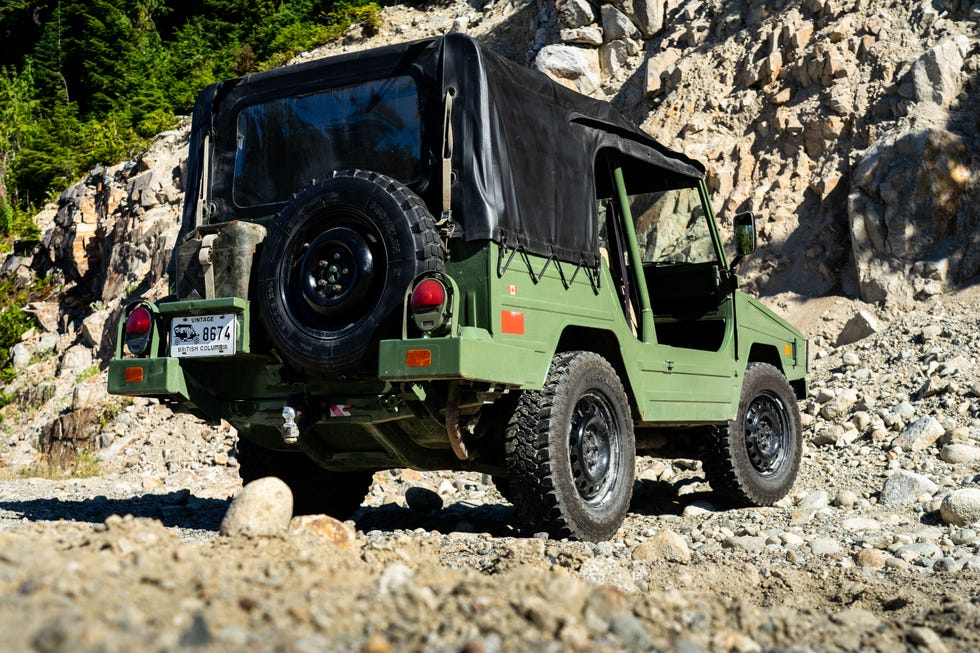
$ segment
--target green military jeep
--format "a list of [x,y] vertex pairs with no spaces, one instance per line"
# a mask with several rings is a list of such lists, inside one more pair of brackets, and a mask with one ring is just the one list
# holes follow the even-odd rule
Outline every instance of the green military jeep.
[[756,246],[752,215],[735,216],[735,260],[728,264],[709,202],[702,165],[664,147],[626,121],[606,103],[584,97],[488,52],[467,36],[450,35],[297,65],[215,84],[201,93],[194,111],[182,228],[170,265],[170,295],[159,302],[138,301],[126,307],[109,371],[110,393],[161,397],[214,421],[225,419],[238,429],[242,481],[275,474],[292,487],[297,512],[322,512],[345,518],[360,506],[376,470],[395,468],[472,470],[490,474],[529,531],[590,540],[608,539],[618,530],[631,503],[636,454],[700,456],[712,487],[734,502],[767,506],[787,494],[800,468],[801,428],[797,399],[806,396],[807,343],[801,333],[736,288],[735,263]]

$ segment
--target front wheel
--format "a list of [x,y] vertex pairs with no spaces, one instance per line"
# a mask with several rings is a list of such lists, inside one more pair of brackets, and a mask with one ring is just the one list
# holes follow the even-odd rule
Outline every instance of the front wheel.
[[509,479],[509,492],[523,524],[530,530],[546,531],[553,536],[595,541],[606,540],[614,535],[624,520],[631,500],[635,470],[635,445],[632,420],[625,391],[614,369],[603,357],[591,352],[575,351],[556,354],[542,390],[524,392],[509,423],[505,440],[505,455]]
[[717,429],[709,438],[703,458],[703,466],[708,480],[715,492],[739,505],[770,506],[788,493],[797,477],[802,453],[802,432],[799,408],[793,391],[784,375],[770,364],[753,363],[747,367],[743,380],[737,417],[725,427]]

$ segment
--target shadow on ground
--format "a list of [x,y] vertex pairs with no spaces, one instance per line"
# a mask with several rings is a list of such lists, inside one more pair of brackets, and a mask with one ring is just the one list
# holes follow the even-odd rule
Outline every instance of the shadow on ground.
[[229,504],[229,499],[197,498],[186,489],[164,494],[148,494],[118,499],[112,499],[102,496],[77,500],[64,500],[57,498],[43,498],[21,501],[0,501],[0,511],[8,511],[28,520],[37,522],[62,520],[79,522],[102,523],[111,515],[131,515],[144,518],[159,519],[166,527],[217,531]]
[[[113,515],[128,515],[159,520],[166,527],[198,530],[217,531],[231,500],[196,497],[186,489],[164,494],[147,494],[114,500],[103,496],[77,500],[65,500],[58,498],[43,498],[20,501],[0,501],[0,511],[12,513],[11,517],[37,522],[62,520],[98,524]],[[356,527],[360,532],[422,529],[445,534],[455,532],[488,534],[494,537],[521,537],[515,509],[509,503],[480,503],[460,501],[431,512],[421,512],[392,503],[376,507],[363,507],[353,516]],[[681,514],[685,506],[698,501],[717,503],[718,497],[709,492],[695,492],[680,496],[681,488],[700,479],[686,479],[676,483],[636,481],[630,510],[631,514],[652,517]]]

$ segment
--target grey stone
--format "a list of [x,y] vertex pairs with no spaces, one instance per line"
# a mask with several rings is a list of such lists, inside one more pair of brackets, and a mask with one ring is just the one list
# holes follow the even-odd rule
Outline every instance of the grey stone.
[[838,335],[836,342],[836,346],[841,346],[853,343],[875,334],[879,332],[879,327],[876,319],[873,315],[866,311],[860,309],[845,325]]
[[834,505],[843,508],[852,508],[860,498],[853,491],[847,490],[841,490],[833,501]]
[[60,341],[60,337],[55,333],[45,333],[38,342],[35,348],[35,353],[38,355],[44,355],[48,353],[56,351]]
[[63,374],[68,373],[78,373],[92,366],[93,360],[92,352],[89,348],[83,345],[75,345],[67,350],[62,359],[59,369],[59,373]]
[[548,45],[541,49],[535,59],[534,66],[556,81],[585,94],[589,94],[598,90],[600,83],[600,70],[598,50],[564,45]]
[[900,418],[907,420],[915,415],[915,409],[913,405],[907,401],[903,401],[895,406],[894,411]]
[[719,510],[715,505],[708,501],[704,500],[697,500],[685,506],[682,512],[683,517],[701,516],[715,513]]
[[932,562],[942,557],[942,551],[938,545],[932,542],[918,542],[899,547],[893,554],[898,558],[910,562],[915,562],[921,559],[926,559]]
[[856,390],[852,388],[847,388],[837,393],[835,397],[824,404],[821,408],[820,415],[826,419],[833,420],[840,418],[848,414],[851,409],[858,402],[858,394]]
[[602,557],[593,557],[585,560],[579,569],[579,575],[585,580],[598,585],[608,585],[630,593],[636,592],[637,588],[629,571],[614,559]]
[[811,551],[814,555],[831,556],[839,554],[841,551],[841,546],[837,541],[831,538],[814,538],[810,543],[810,547]]
[[563,29],[560,34],[562,41],[568,44],[585,45],[599,47],[603,42],[602,32],[599,28],[591,26]]
[[873,630],[879,627],[881,623],[880,619],[870,611],[859,608],[848,608],[830,616],[832,620],[846,629],[853,631],[862,631]]
[[827,492],[823,490],[816,490],[808,493],[797,503],[798,507],[802,509],[810,509],[817,510],[828,507],[829,503],[829,496]]
[[944,461],[951,464],[957,464],[968,463],[980,459],[980,447],[959,443],[954,443],[943,446],[940,452],[940,458]]
[[614,40],[606,43],[602,45],[599,51],[601,68],[604,74],[609,75],[614,75],[625,63],[628,57],[627,43],[623,40]]
[[723,540],[722,545],[725,548],[738,549],[748,551],[760,551],[764,549],[766,545],[766,537],[758,536],[742,535],[744,536],[736,536],[728,537]]
[[956,545],[966,545],[974,543],[977,539],[978,535],[977,531],[971,528],[964,528],[958,530],[952,534],[951,538],[953,543]]
[[950,236],[959,236],[960,248],[952,258],[964,255],[970,240],[966,233],[958,233],[957,216],[968,176],[961,173],[969,168],[965,142],[956,134],[937,127],[922,130],[899,132],[881,138],[871,146],[853,169],[848,205],[852,253],[858,288],[862,299],[869,302],[888,302],[900,307],[911,306],[913,292],[911,267],[940,242]]
[[101,345],[105,324],[109,314],[109,310],[101,310],[93,313],[86,317],[82,323],[81,332],[87,344],[91,347],[97,348]]
[[860,365],[861,361],[860,357],[856,353],[852,352],[845,352],[842,357],[842,362],[845,366],[854,368]]
[[940,515],[946,523],[954,525],[964,526],[980,522],[980,489],[972,488],[964,488],[952,492],[943,499],[940,509]]
[[925,416],[918,419],[907,427],[892,443],[892,447],[900,447],[904,450],[913,451],[921,451],[931,446],[944,434],[945,430],[939,422],[933,416]]
[[27,343],[21,342],[14,345],[11,349],[12,366],[15,371],[19,372],[24,370],[29,366],[33,356],[33,350]]
[[633,18],[642,35],[646,38],[650,38],[662,30],[665,26],[666,10],[667,2],[664,0],[634,0],[633,5],[634,9]]
[[966,36],[958,35],[944,41],[921,56],[912,67],[909,80],[899,90],[904,94],[909,94],[919,102],[929,102],[947,108],[962,88],[961,72],[965,58],[969,50],[969,43]]
[[627,38],[635,38],[639,36],[638,30],[629,18],[613,5],[606,4],[601,7],[601,20],[604,40],[607,42]]
[[293,510],[293,497],[290,488],[281,480],[275,477],[264,477],[248,483],[231,503],[220,526],[220,534],[227,536],[242,536],[253,537],[281,535],[287,533]]
[[555,4],[559,20],[562,25],[567,28],[575,28],[587,26],[595,22],[595,17],[593,7],[585,0],[556,0]]
[[887,507],[896,507],[912,503],[922,494],[933,494],[939,489],[938,485],[925,476],[905,470],[894,472],[885,482],[881,494],[881,504]]

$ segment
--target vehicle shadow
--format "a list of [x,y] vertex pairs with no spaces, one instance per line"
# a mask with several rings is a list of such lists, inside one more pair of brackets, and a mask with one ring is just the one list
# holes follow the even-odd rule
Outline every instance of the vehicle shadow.
[[445,534],[453,532],[474,533],[485,533],[495,537],[513,537],[521,535],[516,526],[516,514],[512,505],[505,503],[474,503],[463,501],[453,503],[438,510],[430,512],[421,512],[392,503],[376,507],[362,507],[353,517],[357,529],[364,533],[374,530],[386,531],[423,529]]
[[112,499],[102,496],[76,500],[65,500],[58,498],[43,498],[20,501],[0,501],[0,511],[7,511],[33,522],[57,521],[61,520],[96,524],[104,522],[111,515],[131,515],[135,517],[157,519],[166,527],[217,531],[230,502],[228,499],[201,498],[193,495],[187,490],[179,490],[165,494],[149,494],[117,499]]
[[677,482],[639,480],[635,481],[633,495],[630,507],[631,514],[653,517],[668,515],[681,515],[686,506],[702,503],[714,506],[714,510],[722,511],[727,509],[727,506],[716,493],[710,490],[689,492],[681,494],[682,488],[702,482],[701,478],[687,478]]

